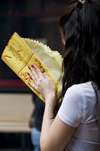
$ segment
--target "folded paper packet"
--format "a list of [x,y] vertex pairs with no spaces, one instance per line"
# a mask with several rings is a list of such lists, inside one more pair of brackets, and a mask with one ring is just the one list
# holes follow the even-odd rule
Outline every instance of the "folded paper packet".
[[28,67],[28,66],[37,65],[41,70],[45,70],[45,71],[54,82],[56,86],[57,90],[57,94],[59,94],[62,88],[61,80],[62,70],[62,61],[63,61],[62,57],[57,51],[53,51],[47,46],[42,43],[35,40],[32,40],[28,38],[22,38],[16,33],[14,33],[8,43],[8,44],[2,54],[2,55],[1,59],[17,74],[32,91],[45,102],[45,101],[42,95],[34,89],[28,84],[28,82],[32,82],[34,85],[34,82],[27,73],[30,72],[31,72]]

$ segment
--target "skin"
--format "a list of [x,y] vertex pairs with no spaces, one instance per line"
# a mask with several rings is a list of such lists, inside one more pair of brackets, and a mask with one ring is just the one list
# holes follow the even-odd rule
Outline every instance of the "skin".
[[40,142],[41,150],[44,151],[64,151],[65,148],[67,144],[71,138],[75,130],[75,128],[68,125],[63,122],[58,116],[58,115],[54,118],[56,119],[52,119],[53,111],[53,107],[55,102],[56,92],[56,88],[54,83],[51,78],[50,79],[46,72],[42,73],[40,69],[37,66],[33,65],[33,68],[31,67],[28,68],[31,70],[31,73],[28,73],[35,83],[35,85],[34,85],[31,83],[29,83],[30,85],[40,93],[42,94],[42,95],[45,99],[45,109],[43,119],[41,134]]

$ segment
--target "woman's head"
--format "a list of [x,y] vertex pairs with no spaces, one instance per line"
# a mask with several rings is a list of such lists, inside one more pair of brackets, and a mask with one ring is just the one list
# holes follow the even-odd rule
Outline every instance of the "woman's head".
[[64,60],[64,68],[65,78],[64,85],[67,85],[66,89],[67,88],[73,84],[76,83],[80,83],[80,81],[86,82],[87,81],[92,80],[98,83],[100,78],[97,76],[100,72],[98,67],[100,66],[99,64],[100,56],[100,1],[96,0],[88,0],[88,2],[86,1],[83,5],[80,1],[72,0],[68,5],[63,14],[61,17],[59,22],[62,35],[62,38],[64,42],[64,50],[63,54]]
[[62,38],[64,42],[63,59],[64,57],[63,68],[64,72],[62,93],[60,97],[64,97],[65,92],[71,85],[76,84],[81,82],[94,81],[97,85],[99,89],[100,87],[100,38],[100,1],[98,0],[88,0],[84,2],[84,4],[77,0],[71,0],[61,17],[59,22],[61,33]]

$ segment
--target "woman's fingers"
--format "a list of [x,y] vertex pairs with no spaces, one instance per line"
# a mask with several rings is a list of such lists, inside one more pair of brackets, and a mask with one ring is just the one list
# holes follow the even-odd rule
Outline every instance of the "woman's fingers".
[[[28,73],[28,74],[33,80],[36,85],[38,80],[43,78],[44,76],[43,77],[44,70],[40,70],[36,65],[31,65],[33,66],[29,66],[29,70],[30,69],[32,73]],[[33,86],[32,85],[32,87],[33,87]]]
[[44,78],[42,77],[47,78],[49,77],[47,73],[46,73],[44,69],[40,70],[36,65],[31,65],[33,66],[29,66],[29,68],[32,72],[33,73],[29,75],[33,78],[32,79],[36,80],[38,78]]
[[35,84],[31,83],[32,82],[29,83],[30,85],[31,86],[41,94],[45,99],[48,98],[48,94],[50,96],[54,95],[56,90],[55,83],[53,81],[44,70],[40,70],[36,65],[34,65],[31,67],[28,68],[30,69],[32,73],[28,73],[31,78],[32,78]]
[[36,90],[38,91],[37,88],[37,86],[32,83],[29,82],[28,84]]
[[34,69],[32,68],[34,67],[29,66],[30,71],[31,69],[32,74],[29,74],[32,76],[32,80],[34,77],[34,79],[38,77],[38,75]]
[[[36,65],[32,65],[32,67],[34,67],[32,68],[32,72],[34,72],[36,70],[36,72],[35,73],[37,73],[38,77],[41,77],[42,76],[42,73],[41,70]],[[33,69],[33,68],[35,68]],[[34,69],[36,69],[34,70]],[[33,73],[34,74],[34,73]]]
[[36,79],[39,77],[34,77],[33,74],[29,73],[27,73],[31,78],[34,82],[35,83],[36,83]]

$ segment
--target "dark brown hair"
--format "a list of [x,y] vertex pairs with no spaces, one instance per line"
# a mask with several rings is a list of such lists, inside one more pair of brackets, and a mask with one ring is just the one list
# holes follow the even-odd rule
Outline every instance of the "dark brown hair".
[[89,0],[83,4],[76,0],[71,0],[67,6],[59,21],[62,39],[64,40],[63,59],[64,57],[63,63],[63,67],[62,67],[64,75],[63,77],[62,84],[62,91],[56,102],[54,110],[54,117],[55,117],[59,108],[61,104],[61,102],[59,102],[59,99],[62,99],[67,89],[74,84],[78,84],[81,82],[93,81],[97,86],[99,90],[100,86],[100,1],[98,0]]

